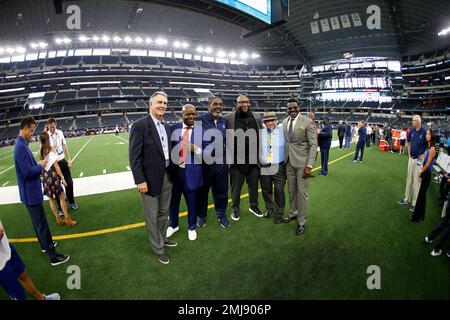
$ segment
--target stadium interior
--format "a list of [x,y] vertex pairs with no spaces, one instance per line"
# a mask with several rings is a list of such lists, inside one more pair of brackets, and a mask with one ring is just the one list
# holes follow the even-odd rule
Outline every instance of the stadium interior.
[[[120,0],[67,1],[63,0],[21,1],[0,0],[0,147],[0,153],[0,175],[14,174],[12,158],[3,158],[17,136],[22,118],[31,114],[38,123],[36,134],[41,132],[50,117],[54,117],[66,137],[78,136],[83,139],[120,128],[122,138],[126,140],[129,126],[148,114],[149,96],[161,89],[168,94],[168,109],[163,119],[170,124],[179,122],[182,105],[192,103],[200,114],[208,112],[208,99],[214,95],[222,96],[225,114],[236,109],[236,97],[243,93],[250,98],[252,112],[275,111],[280,123],[286,116],[286,100],[297,99],[302,114],[312,111],[318,121],[326,114],[335,128],[341,120],[353,124],[359,121],[399,129],[411,126],[412,115],[421,115],[424,127],[433,129],[446,140],[450,133],[450,1],[389,0],[385,1],[310,0],[272,1],[272,19],[269,23],[227,5],[227,1],[163,0],[130,1]],[[450,298],[448,260],[429,267],[424,261],[418,264],[427,275],[417,285],[402,283],[399,290],[372,292],[365,290],[365,270],[345,289],[346,279],[338,277],[326,287],[327,276],[321,273],[317,277],[321,279],[310,293],[296,285],[282,284],[281,276],[273,275],[285,289],[266,287],[258,282],[267,275],[251,274],[245,282],[246,288],[235,288],[242,279],[233,274],[231,287],[223,282],[231,275],[223,271],[208,290],[204,284],[199,291],[190,296],[195,285],[186,283],[178,290],[165,289],[160,297],[150,289],[135,293],[127,290],[122,298],[110,282],[101,293],[94,288],[95,279],[89,278],[88,292],[63,290],[68,299],[211,299],[288,299],[319,298],[343,299]],[[385,191],[393,194],[393,204],[403,192],[406,164],[401,160],[389,167],[384,154],[372,149],[367,157],[373,157],[374,165],[367,173],[348,173],[340,178],[367,181],[385,179],[378,174],[395,172],[396,178],[379,181],[381,188],[396,185],[399,189]],[[116,192],[135,212],[108,225],[108,213],[99,213],[98,218],[79,216],[81,231],[110,228],[141,221],[139,201],[131,190]],[[12,213],[22,207],[17,204],[0,204],[0,216],[13,240],[33,236],[29,222],[17,222]],[[46,287],[59,285],[45,277],[44,263],[37,262],[29,243],[16,243],[30,266],[35,263],[34,274]],[[258,234],[259,250],[251,260],[256,263],[263,252],[288,262],[290,253],[270,253],[279,250]],[[138,241],[130,237],[112,242],[118,251],[130,241],[143,242],[132,254],[144,255],[147,249],[142,227]],[[325,187],[323,181],[314,186],[311,202],[325,200],[324,196],[317,195],[321,189],[331,193],[340,188],[338,183]],[[351,210],[363,213],[367,204],[375,206],[385,201],[383,193],[375,192],[377,199],[353,204]],[[393,233],[395,229],[389,221],[376,222],[373,227],[377,232],[386,227]],[[327,249],[320,247],[316,252],[303,248],[307,258],[317,253],[328,256]],[[223,234],[214,233],[204,238],[210,241],[227,241]],[[436,222],[437,214],[434,221],[413,231],[420,236]],[[352,248],[349,243],[341,259],[352,261]],[[310,282],[315,279],[313,266],[302,264],[302,272],[311,272]],[[61,246],[76,251],[76,246],[64,244],[83,240],[61,240]],[[400,262],[401,256],[380,259],[386,264]],[[213,263],[201,267],[214,269],[223,260],[213,257]],[[73,154],[87,145],[73,140]],[[434,202],[435,191],[429,201],[430,211],[440,210]],[[332,241],[333,231],[329,234],[328,251],[340,245]],[[201,246],[214,246],[218,243],[204,242],[189,250],[203,250]],[[245,233],[254,231],[249,223],[241,229],[230,230]],[[146,280],[157,288],[165,286],[150,276]],[[161,280],[182,282],[181,276],[172,279],[165,273]],[[410,259],[411,264],[424,259],[428,252]],[[123,165],[119,172],[127,166],[127,150],[123,149]],[[373,245],[360,241],[359,253]],[[230,259],[232,252],[222,248],[217,251]],[[108,203],[100,201],[93,211],[102,211],[101,203],[109,209]],[[280,242],[287,236],[287,232],[273,235]],[[12,184],[0,179],[0,191]],[[334,150],[330,159],[340,159],[343,155]],[[98,156],[86,161],[86,166],[102,159]],[[214,256],[213,247],[202,251],[205,255]],[[103,268],[95,262],[96,268],[85,267],[92,273]],[[397,210],[383,203],[384,213]],[[329,211],[328,206],[322,204],[314,210]],[[194,264],[187,252],[180,258]],[[70,234],[76,231],[65,230],[55,234]],[[84,202],[93,201],[95,196],[86,196]],[[271,225],[262,227],[263,232],[270,232]],[[129,283],[139,288],[138,278]],[[55,279],[65,279],[63,270]],[[414,240],[408,238],[406,245],[411,247]],[[397,229],[407,234],[408,226]],[[294,243],[289,243],[290,250],[297,250]],[[410,270],[416,280],[422,277]],[[342,170],[353,170],[348,163]],[[345,263],[338,262],[339,268],[345,269]],[[435,275],[428,275],[427,270],[434,270]],[[342,225],[338,220],[330,227]],[[103,250],[97,242],[94,249]],[[240,273],[237,261],[233,266]],[[236,244],[239,234],[232,237]],[[76,178],[84,173],[76,171]],[[390,274],[390,282],[397,276]],[[310,228],[311,233],[321,231]]]

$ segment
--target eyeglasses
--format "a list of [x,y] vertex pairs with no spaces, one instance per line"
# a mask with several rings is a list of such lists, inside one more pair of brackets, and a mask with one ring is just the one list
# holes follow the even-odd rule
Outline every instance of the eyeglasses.
[[250,104],[250,101],[237,101],[238,104]]

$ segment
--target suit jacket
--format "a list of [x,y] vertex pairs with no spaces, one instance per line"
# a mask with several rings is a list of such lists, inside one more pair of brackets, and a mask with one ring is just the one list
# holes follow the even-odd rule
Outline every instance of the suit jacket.
[[[187,150],[185,168],[184,173],[186,177],[186,185],[189,191],[194,191],[199,189],[203,185],[202,172],[202,163],[200,159],[195,160],[195,157],[201,157],[201,155],[193,155],[195,154]],[[171,129],[173,133],[172,148],[174,148],[181,143],[182,138],[181,133],[183,127],[183,123],[181,122],[173,125]],[[194,125],[192,129],[191,136],[191,143],[201,148],[202,144],[201,128]],[[174,158],[172,163],[175,183],[179,182],[178,174],[181,167],[178,166],[179,158]],[[179,146],[179,150],[181,150],[181,146]]]
[[289,161],[292,167],[298,169],[302,169],[307,166],[314,167],[317,149],[316,129],[311,119],[308,118],[300,114],[293,129],[292,140],[288,136],[288,127],[290,116],[283,120],[282,124],[286,142],[285,153],[286,159],[286,163]]
[[331,124],[326,124],[320,131],[318,137],[318,146],[322,149],[329,149],[331,148],[332,136],[332,128]]
[[42,169],[40,165],[38,165],[26,141],[23,137],[19,136],[18,135],[14,149],[14,159],[21,202],[28,206],[33,206],[43,202],[43,195],[40,177],[42,173]]
[[343,137],[345,136],[346,128],[343,124],[339,124],[338,127],[337,134],[338,132],[338,137]]
[[[165,166],[166,162],[162,146],[157,129],[150,115],[136,121],[133,125],[130,133],[129,144],[129,158],[131,170],[136,184],[147,182],[148,188],[147,195],[153,196],[157,196],[161,194],[162,187],[166,170]],[[170,140],[171,134],[171,127],[164,123],[168,139]],[[169,152],[169,158],[171,151],[171,142],[167,141]]]
[[[229,167],[234,160],[234,135],[230,135],[231,131],[227,129],[235,130],[236,124],[236,118],[237,110],[224,116],[226,124],[227,133],[226,140],[226,147],[227,151],[226,160]],[[260,130],[263,128],[262,117],[261,113],[251,112],[251,115],[255,120],[257,124],[258,130]],[[259,149],[257,152],[258,165],[260,165],[259,155],[261,154],[261,144],[259,144]],[[259,132],[256,132],[256,136],[257,136],[259,140]]]

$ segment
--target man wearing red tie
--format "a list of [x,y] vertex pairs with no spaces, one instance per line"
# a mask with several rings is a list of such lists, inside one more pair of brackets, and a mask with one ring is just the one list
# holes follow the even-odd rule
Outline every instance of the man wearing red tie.
[[197,115],[195,107],[190,104],[185,104],[182,109],[182,116],[183,122],[172,125],[172,145],[174,152],[172,165],[174,168],[174,183],[172,189],[172,196],[170,204],[170,225],[165,236],[169,237],[179,230],[178,220],[181,195],[183,194],[186,201],[188,212],[188,236],[189,240],[194,240],[198,237],[195,229],[197,220],[197,209],[196,192],[202,187],[202,164],[201,159],[202,151],[200,147],[202,140],[202,130],[201,123],[197,126],[195,122]]

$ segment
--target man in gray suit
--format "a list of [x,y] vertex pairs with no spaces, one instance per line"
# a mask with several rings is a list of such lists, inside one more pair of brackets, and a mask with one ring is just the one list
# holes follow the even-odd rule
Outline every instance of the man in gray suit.
[[169,214],[169,207],[171,199],[172,185],[172,180],[169,170],[171,147],[171,128],[163,121],[163,117],[166,110],[168,101],[166,93],[157,90],[150,98],[150,111],[148,116],[137,121],[133,124],[129,140],[129,155],[130,165],[135,183],[140,193],[144,211],[144,216],[149,240],[153,251],[158,261],[164,264],[169,264],[169,258],[165,253],[165,247],[174,247],[178,244],[172,240],[166,238],[167,221]]
[[237,108],[235,112],[230,113],[224,117],[226,122],[227,132],[227,163],[231,164],[229,169],[232,201],[232,211],[231,218],[235,221],[240,220],[240,200],[243,183],[247,180],[250,206],[249,211],[258,217],[264,217],[258,206],[258,183],[260,174],[259,157],[259,131],[262,127],[262,119],[260,114],[254,113],[250,110],[250,101],[248,97],[244,95],[239,95],[237,99]]
[[286,143],[286,167],[288,186],[290,208],[288,216],[282,220],[287,223],[296,218],[298,223],[296,231],[296,235],[300,235],[304,233],[307,220],[309,178],[311,177],[311,172],[314,165],[318,144],[317,146],[316,130],[312,120],[300,114],[298,105],[296,99],[290,99],[287,103],[287,113],[289,116],[282,122]]

